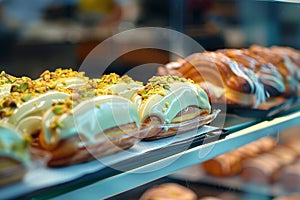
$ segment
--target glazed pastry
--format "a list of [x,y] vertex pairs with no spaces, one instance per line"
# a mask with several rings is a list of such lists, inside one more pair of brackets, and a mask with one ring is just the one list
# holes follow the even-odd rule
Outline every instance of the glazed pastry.
[[166,183],[164,184],[158,185],[153,187],[149,189],[145,192],[143,194],[140,198],[140,200],[187,200],[197,200],[197,195],[191,190],[185,187],[178,184],[172,183]]
[[[200,116],[207,116],[211,111],[211,107],[206,93],[199,87],[193,83],[193,81],[175,76],[162,76],[160,77],[152,77],[149,81],[146,86],[138,90],[136,94],[132,98],[132,102],[137,106],[140,116],[141,123],[147,126],[153,125],[174,124],[183,122],[194,119]],[[157,138],[169,136],[168,133],[163,135],[159,133],[163,130],[160,128],[153,128],[146,139],[157,139]],[[172,135],[175,133],[170,130],[169,134]]]
[[276,67],[283,78],[285,86],[285,96],[292,96],[296,95],[298,84],[298,82],[296,78],[295,79],[295,74],[297,74],[297,67],[287,56],[276,53],[273,51],[264,47],[256,45],[252,45],[249,49],[249,54],[254,57],[263,59],[265,62],[269,62],[270,63]]
[[8,124],[0,123],[0,180],[0,186],[9,184],[20,181],[24,176],[27,170],[30,160],[28,148],[29,142],[24,141],[20,134],[14,129],[10,126]]
[[276,67],[271,64],[266,62],[262,59],[251,57],[249,51],[246,49],[223,49],[225,50],[221,50],[217,51],[220,52],[224,54],[245,67],[253,71],[268,93],[271,97],[278,96],[284,93],[285,91],[285,86],[283,82],[283,78],[279,72],[277,71]]
[[0,120],[5,121],[9,123],[14,125],[18,129],[25,134],[33,135],[37,133],[40,127],[41,117],[44,111],[51,107],[52,103],[56,101],[62,100],[68,97],[70,92],[66,89],[56,86],[52,89],[51,82],[34,81],[28,78],[24,78],[17,79],[11,86],[10,93],[3,95],[0,101]]
[[184,77],[192,79],[197,83],[199,83],[201,87],[205,89],[209,96],[212,103],[225,103],[233,105],[238,105],[248,107],[257,107],[261,102],[265,102],[265,91],[262,84],[260,84],[254,73],[250,70],[243,67],[239,64],[228,57],[221,53],[209,52],[202,53],[193,54],[186,58],[185,62],[181,61],[176,64],[168,65],[165,67],[169,73],[176,73],[174,71]]
[[105,91],[109,90],[114,93],[118,95],[122,96],[128,99],[130,99],[136,92],[139,89],[144,86],[143,85],[142,82],[135,81],[131,78],[129,76],[125,75],[121,77],[118,75],[114,73],[110,73],[112,74],[104,75],[99,79],[94,79],[93,82],[97,84],[95,87],[104,89]]
[[297,50],[290,47],[283,47],[277,46],[273,46],[269,49],[273,52],[280,55],[286,56],[297,66],[298,70],[294,74],[298,81],[300,80],[300,51],[297,51]]
[[46,150],[51,153],[51,158],[48,163],[49,166],[60,166],[73,164],[83,162],[97,158],[131,147],[138,139],[137,135],[132,134],[139,130],[140,126],[138,113],[134,105],[128,99],[114,95],[107,95],[103,90],[101,95],[99,90],[93,90],[92,93],[99,92],[98,94],[93,94],[93,99],[85,92],[82,94],[78,93],[77,99],[73,96],[55,104],[44,114],[42,124],[42,130],[39,136],[39,143],[41,148]]

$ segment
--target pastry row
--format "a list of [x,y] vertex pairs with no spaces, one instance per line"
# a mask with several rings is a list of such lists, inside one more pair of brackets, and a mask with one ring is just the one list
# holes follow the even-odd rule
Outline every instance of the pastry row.
[[[87,161],[129,148],[141,139],[156,139],[176,134],[176,130],[164,130],[164,124],[177,124],[195,119],[201,119],[211,114],[211,108],[207,94],[197,85],[190,80],[173,76],[152,77],[145,86],[127,76],[120,77],[116,74],[103,75],[100,79],[90,79],[81,72],[74,71],[70,69],[58,69],[54,72],[46,71],[36,81],[26,77],[14,77],[2,71],[0,75],[0,176],[5,178],[0,180],[0,186],[16,180],[23,176],[30,161],[30,150],[37,149],[48,153],[50,158],[47,162],[48,166],[63,166]],[[17,168],[18,173],[14,172],[13,168]]]
[[256,107],[267,108],[271,105],[276,105],[277,102],[280,103],[286,98],[299,96],[300,92],[299,84],[300,80],[300,52],[292,48],[275,46],[268,48],[256,45],[252,45],[249,49],[223,49],[212,52],[205,52],[192,54],[186,58],[170,63],[158,69],[158,75],[165,75],[169,74],[192,79],[202,87],[208,93],[211,103],[219,103],[245,107],[258,108]]
[[247,181],[263,184],[269,184],[276,182],[280,184],[288,190],[298,190],[300,186],[300,139],[295,139],[287,141],[281,144],[276,145],[274,138],[270,137],[269,136],[227,153],[216,157],[201,164],[202,167],[207,174],[220,177],[226,177],[238,175],[243,179]]
[[[203,196],[201,198],[197,197],[197,193],[190,188],[176,183],[163,183],[165,184],[156,185],[148,189],[141,195],[140,200],[223,200],[244,199],[242,194],[238,194],[234,195],[234,193],[230,194],[225,192],[222,193],[217,195]],[[273,200],[300,200],[300,195],[297,193],[293,193],[291,194],[277,197],[273,198]],[[261,196],[262,199],[271,199],[271,198],[265,196]],[[211,191],[206,191],[204,192],[208,193]],[[256,196],[255,198],[257,199],[260,197]],[[216,188],[212,189],[216,191]],[[249,196],[248,198],[245,199],[249,199]],[[247,194],[244,195],[247,196]],[[234,191],[229,191],[232,192]]]

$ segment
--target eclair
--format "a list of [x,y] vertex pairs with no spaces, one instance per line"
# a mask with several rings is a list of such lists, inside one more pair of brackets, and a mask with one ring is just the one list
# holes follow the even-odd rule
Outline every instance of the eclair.
[[[203,90],[191,80],[189,80],[175,76],[162,76],[160,77],[152,77],[144,87],[138,90],[136,94],[132,98],[132,102],[137,106],[141,123],[145,125],[145,126],[154,125],[175,124],[191,120],[201,116],[208,116],[211,112],[211,106],[209,102],[208,97],[204,90]],[[154,128],[146,139],[155,139],[168,136],[168,134],[160,134],[159,127],[158,129]],[[173,134],[170,130],[170,134]]]

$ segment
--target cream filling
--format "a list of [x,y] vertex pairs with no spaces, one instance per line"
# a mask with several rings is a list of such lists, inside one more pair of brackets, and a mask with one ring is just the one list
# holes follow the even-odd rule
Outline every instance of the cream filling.
[[0,156],[7,156],[20,161],[28,165],[30,161],[30,157],[29,152],[22,138],[20,133],[15,130],[14,128],[10,127],[10,125],[4,123],[0,123]]
[[206,109],[210,111],[211,109],[207,94],[200,88],[195,86],[195,85],[188,82],[176,82],[169,85],[171,89],[163,91],[167,94],[164,96],[158,95],[153,95],[148,99],[144,102],[142,102],[141,96],[137,95],[133,97],[133,103],[138,107],[141,123],[149,116],[156,116],[160,118],[164,123],[171,123],[178,113],[186,108],[190,106],[194,106],[198,107],[202,109]]
[[[67,138],[73,135],[77,134],[81,134],[85,136],[88,140],[93,142],[97,139],[106,137],[106,135],[102,134],[105,130],[123,125],[130,123],[135,123],[139,128],[140,126],[138,113],[134,105],[127,99],[119,96],[111,95],[105,95],[103,96],[99,96],[82,102],[72,109],[72,113],[66,113],[60,116],[55,115],[50,109],[46,112],[43,118],[42,124],[45,137],[45,141],[50,144],[56,144],[60,139]],[[54,122],[61,124],[61,127],[53,128],[51,130],[50,125]]]

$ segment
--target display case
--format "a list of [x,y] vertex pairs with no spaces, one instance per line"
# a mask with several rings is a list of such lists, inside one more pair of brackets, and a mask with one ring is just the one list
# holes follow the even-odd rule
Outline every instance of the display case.
[[[22,181],[8,186],[0,187],[0,198],[7,199],[96,199],[138,199],[143,192],[151,186],[165,182],[174,182],[191,187],[195,190],[203,188],[208,191],[212,190],[211,197],[216,190],[231,191],[240,195],[238,198],[249,199],[271,199],[281,196],[300,192],[300,188],[292,191],[286,190],[279,186],[271,184],[259,185],[242,181],[236,177],[227,180],[205,175],[199,168],[200,164],[262,138],[269,136],[280,142],[281,134],[289,129],[294,128],[294,132],[300,132],[300,117],[299,82],[297,82],[298,94],[290,96],[280,103],[267,109],[226,105],[213,104],[214,110],[221,109],[220,113],[216,112],[216,119],[202,124],[191,130],[183,130],[177,135],[152,141],[139,141],[129,149],[91,161],[70,166],[55,168],[49,168],[43,163],[34,163]],[[211,0],[189,1],[177,0],[164,2],[158,1],[149,2],[141,1],[140,19],[134,22],[137,28],[153,25],[158,20],[160,25],[188,36],[202,46],[202,50],[213,51],[230,48],[234,49],[248,48],[254,44],[270,47],[275,45],[292,47],[300,50],[300,3],[296,1],[263,1]],[[121,74],[128,74],[145,83],[149,77],[157,74],[159,65],[165,65],[181,57],[173,53],[179,48],[178,53],[185,48],[188,54],[195,53],[190,50],[188,45],[179,40],[167,45],[173,52],[167,52],[163,49],[147,48],[159,44],[164,35],[155,35],[155,45],[151,44],[153,35],[145,35],[146,39],[141,36],[134,38],[134,42],[146,41],[146,48],[128,52],[117,58],[105,69],[101,69],[103,73],[114,72]],[[94,32],[81,40],[46,42],[37,36],[34,44],[27,38],[22,38],[12,47],[17,49],[12,57],[17,56],[26,63],[26,51],[30,48],[34,49],[33,53],[28,52],[30,58],[42,48],[40,60],[45,61],[42,57],[47,56],[48,50],[52,52],[50,46],[58,48],[64,64],[68,65],[68,59],[72,60],[71,64],[77,69],[84,68],[85,60],[99,43],[107,41],[107,37],[115,35],[98,35]],[[156,62],[149,71],[135,71],[133,66]],[[155,16],[162,19],[148,18],[153,14],[147,9],[162,3]],[[116,32],[121,33],[122,27],[133,22],[123,21]],[[57,68],[52,63],[56,60],[50,56],[49,69]],[[43,68],[32,70],[33,76],[37,75]],[[128,45],[124,48],[132,49],[136,48],[135,43]],[[14,64],[20,61],[4,60],[9,64]],[[39,35],[39,31],[30,33],[34,36]],[[24,74],[27,69],[22,68],[19,72]],[[163,13],[163,9],[168,9],[167,13]],[[300,74],[298,65],[296,73]],[[200,196],[210,192],[200,193]]]

